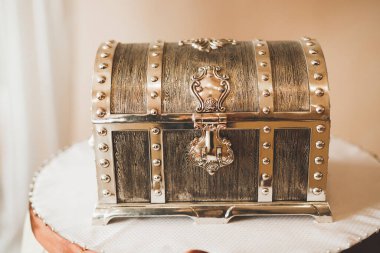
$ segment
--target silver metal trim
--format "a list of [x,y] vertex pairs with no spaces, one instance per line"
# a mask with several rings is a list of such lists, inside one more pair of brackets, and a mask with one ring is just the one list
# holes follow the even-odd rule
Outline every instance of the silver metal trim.
[[[150,127],[149,137],[150,135],[150,157],[151,165],[150,163],[151,173],[151,196],[150,203],[165,203],[165,183],[164,170],[163,145],[162,130],[157,126]],[[159,149],[155,148],[155,145],[159,145],[161,147]]]

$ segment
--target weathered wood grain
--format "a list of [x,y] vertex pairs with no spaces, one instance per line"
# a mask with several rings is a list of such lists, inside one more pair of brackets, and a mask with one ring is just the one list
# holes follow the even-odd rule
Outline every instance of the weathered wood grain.
[[200,167],[194,166],[191,162],[188,154],[189,144],[194,137],[200,135],[199,131],[191,130],[172,130],[163,132],[164,144],[165,177],[166,189],[166,197],[168,202],[175,201],[257,201],[258,169],[259,134],[258,130],[228,130],[221,132],[221,135],[228,138],[231,142],[235,157],[234,161],[231,165],[221,168],[213,177]]
[[115,131],[112,133],[114,156],[117,197],[117,203],[138,202],[150,202],[150,173],[149,150],[149,135],[147,131]]
[[162,81],[163,99],[163,113],[189,113],[194,112],[197,105],[197,101],[190,92],[191,78],[197,71],[199,67],[212,65],[222,67],[222,72],[230,76],[231,91],[226,100],[225,105],[228,111],[237,111],[246,112],[258,110],[258,93],[256,77],[256,70],[254,50],[252,42],[238,42],[238,45],[227,45],[217,50],[213,50],[208,53],[197,50],[188,45],[180,46],[176,43],[166,43],[164,48]]
[[113,60],[112,74],[111,95],[110,105],[112,114],[139,113],[146,113],[146,74],[147,66],[148,48],[149,44],[118,44]]
[[270,55],[272,72],[272,76],[274,92],[274,111],[284,112],[293,111],[308,111],[310,110],[308,78],[307,68],[302,47],[297,41],[269,41],[268,44]]
[[294,201],[292,200],[306,201],[307,197],[308,173],[310,142],[310,129],[276,129],[274,135],[274,153],[273,176],[273,201],[280,201],[284,200]]

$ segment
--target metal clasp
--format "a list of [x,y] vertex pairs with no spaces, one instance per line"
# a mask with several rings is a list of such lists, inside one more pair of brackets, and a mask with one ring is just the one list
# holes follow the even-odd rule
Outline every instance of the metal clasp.
[[234,154],[231,148],[231,143],[228,139],[220,137],[220,130],[225,129],[227,124],[227,119],[226,114],[220,113],[215,113],[201,114],[195,113],[193,116],[194,128],[202,131],[201,137],[195,137],[190,144],[190,152],[189,150],[190,157],[196,166],[199,166],[206,170],[210,175],[214,175],[220,168],[232,163],[234,159]]

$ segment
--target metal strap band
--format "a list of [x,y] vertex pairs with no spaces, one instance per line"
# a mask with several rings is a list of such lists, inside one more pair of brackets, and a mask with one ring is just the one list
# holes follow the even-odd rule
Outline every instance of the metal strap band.
[[156,115],[161,114],[162,109],[161,100],[162,96],[161,91],[162,65],[162,60],[164,44],[162,41],[158,41],[150,44],[149,49],[148,55],[147,74],[147,84],[146,88],[147,100],[147,114]]
[[[98,187],[98,203],[117,203],[114,169],[112,137],[110,129],[107,129],[106,124],[95,124],[93,129],[94,145],[96,160]],[[98,50],[95,62],[95,69],[93,78],[92,101],[92,115],[93,119],[101,119],[109,117],[110,113],[111,76],[112,66],[114,53],[118,43],[114,41],[110,40],[101,45]]]
[[255,51],[255,55],[257,74],[257,80],[259,96],[259,113],[261,117],[273,117],[273,94],[272,75],[270,58],[270,54],[267,42],[262,40],[257,40],[253,42]]
[[[328,80],[326,66],[322,50],[319,44],[316,40],[306,37],[305,37],[300,40],[306,60],[309,80],[310,100],[310,105],[311,115],[318,116],[330,115]],[[311,130],[309,160],[308,183],[307,201],[326,201],[327,172],[330,129],[330,122],[327,121],[323,124],[316,124]]]
[[163,146],[162,130],[157,126],[150,129],[150,144],[151,148],[150,153],[152,165],[151,163],[151,203],[165,203],[165,188],[163,154],[163,149],[162,144]]
[[273,153],[274,129],[270,126],[266,125],[260,129],[260,137],[259,162],[258,185],[258,202],[271,202],[273,193],[272,189],[273,175]]

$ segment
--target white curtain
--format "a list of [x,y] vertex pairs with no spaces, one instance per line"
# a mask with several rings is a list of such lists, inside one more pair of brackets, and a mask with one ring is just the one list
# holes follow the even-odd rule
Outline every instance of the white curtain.
[[19,252],[22,235],[22,227],[28,206],[28,190],[33,172],[41,162],[70,141],[70,126],[69,122],[71,84],[70,79],[70,58],[69,41],[65,11],[64,0],[37,0],[33,1],[11,0],[0,0],[0,118],[0,252],[14,253]]

